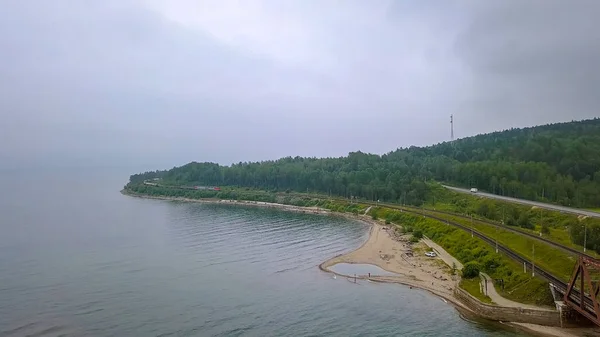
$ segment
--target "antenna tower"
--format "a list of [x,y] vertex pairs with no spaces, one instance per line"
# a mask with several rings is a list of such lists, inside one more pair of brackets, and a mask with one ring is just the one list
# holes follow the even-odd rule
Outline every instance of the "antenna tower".
[[453,115],[450,116],[451,132],[451,141],[454,141],[454,137],[453,122]]

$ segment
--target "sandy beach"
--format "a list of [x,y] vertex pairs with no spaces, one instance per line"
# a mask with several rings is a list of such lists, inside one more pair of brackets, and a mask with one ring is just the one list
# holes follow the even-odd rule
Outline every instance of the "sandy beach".
[[375,265],[389,272],[397,274],[393,276],[364,275],[356,275],[363,279],[368,278],[373,281],[399,283],[427,290],[458,305],[462,306],[453,296],[454,287],[458,284],[459,278],[452,274],[452,269],[439,257],[432,258],[424,255],[430,248],[422,242],[411,244],[408,236],[401,236],[397,237],[390,226],[385,226],[375,221],[361,220],[371,223],[370,235],[361,247],[349,253],[329,259],[320,265],[321,270],[332,272],[331,267],[338,263],[369,264]]

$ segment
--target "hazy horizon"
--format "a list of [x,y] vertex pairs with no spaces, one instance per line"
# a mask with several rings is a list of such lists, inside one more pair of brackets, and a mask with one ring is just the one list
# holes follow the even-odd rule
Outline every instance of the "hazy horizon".
[[0,169],[26,169],[72,167],[110,167],[164,169],[194,161],[224,164],[277,159],[286,156],[339,157],[354,151],[383,154],[401,147],[433,145],[450,139],[450,114],[454,115],[456,139],[506,129],[598,117],[600,73],[596,60],[600,57],[600,40],[595,33],[600,26],[594,15],[600,8],[600,3],[591,0],[561,1],[388,1],[214,1],[110,0],[101,2],[60,0],[27,2],[7,1],[0,16],[0,112]]

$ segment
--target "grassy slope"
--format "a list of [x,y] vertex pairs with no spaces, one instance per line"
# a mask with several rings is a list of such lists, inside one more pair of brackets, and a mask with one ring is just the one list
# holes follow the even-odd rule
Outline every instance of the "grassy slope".
[[462,279],[459,286],[481,301],[481,302],[491,304],[492,302],[491,298],[481,293],[481,281],[479,277],[471,279]]
[[571,275],[577,257],[560,249],[539,241],[507,230],[502,228],[498,228],[481,222],[475,221],[472,222],[456,216],[433,214],[439,217],[471,227],[475,230],[491,238],[497,239],[499,244],[508,247],[520,255],[528,259],[533,261],[542,268],[567,281]]
[[[534,207],[478,197],[479,196],[452,192],[442,187],[438,184],[432,183],[429,186],[434,196],[431,200],[424,204],[424,208],[433,210],[444,211],[465,215],[469,214],[473,215],[474,219],[481,219],[499,224],[501,224],[502,219],[507,219],[512,211],[529,214],[530,220],[536,228],[532,229],[511,226],[512,229],[537,235],[543,230],[541,224],[548,225],[549,233],[543,234],[545,238],[573,249],[584,252],[582,244],[577,244],[572,241],[569,230],[571,226],[580,222],[580,218],[576,215],[549,210],[542,209]],[[477,214],[477,210],[482,203],[486,203],[494,208],[493,216],[487,217]],[[596,252],[588,247],[587,254],[600,259],[600,255]],[[594,219],[587,220],[593,222],[599,221]]]

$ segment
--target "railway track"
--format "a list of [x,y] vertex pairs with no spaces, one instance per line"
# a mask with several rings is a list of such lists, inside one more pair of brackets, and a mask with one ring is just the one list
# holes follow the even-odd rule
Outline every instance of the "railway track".
[[[545,243],[562,250],[576,255],[583,255],[590,258],[595,259],[595,257],[573,248],[561,244],[543,237],[541,237],[532,233],[513,228],[496,223],[491,221],[479,219],[475,219],[474,221],[492,226],[521,235],[523,235],[541,242]],[[425,212],[435,213],[439,214],[443,214],[460,218],[471,221],[469,217],[464,216],[449,212],[444,211],[440,211],[427,209]],[[389,203],[384,205],[387,207],[390,207]]]
[[[427,209],[418,211],[411,207],[395,205],[396,204],[382,203],[378,203],[366,201],[360,201],[361,203],[373,206],[381,206],[415,212],[424,212],[441,214],[461,218],[466,220],[473,221],[493,226],[516,234],[523,235],[536,240],[560,249],[566,252],[574,254],[578,256],[583,255],[589,258],[596,259],[596,257],[583,252],[568,246],[566,246],[546,238],[524,231],[499,224],[488,220],[474,219],[458,214],[451,212]],[[446,219],[442,220],[446,222]]]

